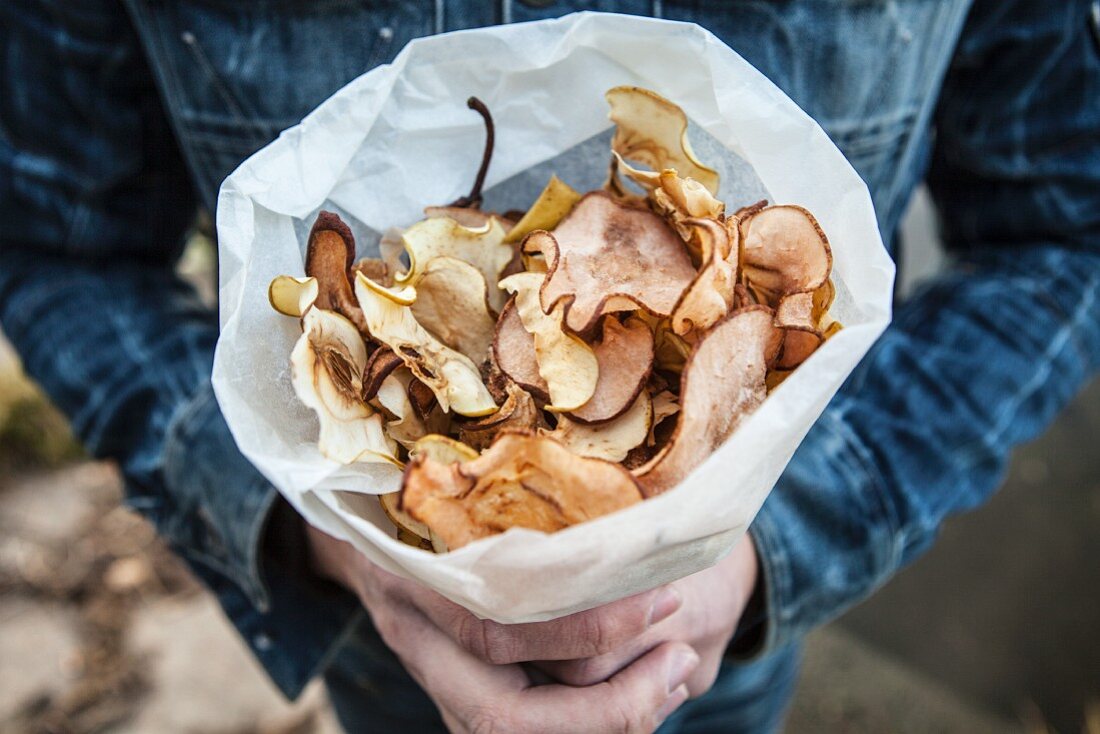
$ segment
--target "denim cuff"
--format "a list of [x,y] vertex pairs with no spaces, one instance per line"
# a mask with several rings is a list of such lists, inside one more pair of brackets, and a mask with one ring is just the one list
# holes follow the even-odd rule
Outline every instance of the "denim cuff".
[[161,507],[155,520],[162,535],[215,594],[226,613],[281,690],[292,699],[323,668],[363,613],[357,599],[350,593],[314,575],[307,564],[308,552],[302,522],[267,480],[241,454],[222,415],[209,381],[172,418],[167,431],[163,469],[172,507]]

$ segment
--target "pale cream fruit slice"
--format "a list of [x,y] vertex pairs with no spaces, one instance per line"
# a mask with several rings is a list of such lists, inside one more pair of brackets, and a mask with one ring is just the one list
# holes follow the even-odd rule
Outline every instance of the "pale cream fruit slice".
[[395,280],[399,283],[415,285],[429,262],[434,258],[441,256],[453,257],[470,264],[481,273],[489,287],[489,303],[494,312],[499,313],[507,297],[495,285],[499,282],[501,274],[515,256],[512,246],[504,242],[506,231],[500,220],[492,216],[483,227],[472,228],[466,227],[447,217],[437,217],[422,221],[407,229],[403,235],[403,241],[410,260],[409,271],[398,275]]
[[536,230],[552,230],[569,212],[581,198],[581,194],[560,180],[556,175],[552,175],[550,180],[532,206],[507,234],[505,241],[509,243],[518,243],[529,233]]
[[623,461],[631,450],[645,443],[653,422],[652,400],[643,389],[625,413],[612,420],[594,425],[588,425],[572,421],[562,415],[554,431],[545,431],[546,435],[559,441],[571,451],[580,456],[602,459],[617,463]]
[[269,302],[276,311],[284,315],[300,318],[313,304],[317,298],[318,292],[318,283],[316,278],[308,277],[299,278],[281,274],[271,281],[268,291]]
[[422,456],[409,464],[402,491],[401,507],[440,536],[450,549],[454,549],[514,527],[551,532],[616,511],[640,502],[642,496],[635,481],[628,471],[611,462],[577,456],[555,440],[533,434],[505,433],[478,458],[462,463],[442,463]]
[[662,96],[647,89],[631,86],[619,86],[606,91],[605,97],[610,107],[609,117],[617,125],[611,147],[625,159],[641,163],[656,171],[672,168],[685,178],[689,177],[697,181],[713,194],[718,193],[719,177],[717,171],[703,164],[696,156],[687,137],[688,118],[681,108]]
[[430,388],[444,411],[451,411],[468,416],[490,415],[497,408],[481,379],[478,368],[469,358],[439,341],[417,322],[410,307],[402,304],[399,300],[415,301],[415,289],[407,286],[400,291],[402,298],[394,301],[389,291],[358,273],[355,287],[355,291],[372,336],[393,350],[418,379]]
[[303,332],[291,354],[292,385],[300,401],[317,414],[320,425],[318,448],[325,457],[343,464],[359,462],[381,462],[401,465],[396,456],[396,444],[384,434],[382,419],[362,398],[361,376],[367,360],[366,348],[360,333],[350,321],[337,313],[315,307],[308,310],[303,320]]
[[742,421],[760,405],[766,396],[766,352],[774,331],[772,310],[764,306],[750,306],[733,313],[705,334],[692,353],[684,369],[681,384],[681,407],[677,424],[669,443],[652,459],[634,472],[647,497],[669,490],[682,480],[727,439]]
[[478,451],[460,441],[441,434],[431,434],[419,439],[409,452],[410,459],[416,459],[421,457],[443,463],[462,462],[475,459],[480,455]]
[[447,415],[440,410],[430,411],[424,414],[414,408],[409,396],[409,385],[415,379],[408,368],[402,367],[385,378],[377,392],[376,401],[393,419],[386,422],[386,433],[407,449],[411,449],[422,437],[447,430],[449,423]]
[[547,313],[562,304],[565,309],[565,326],[575,334],[589,336],[603,314],[642,308],[655,315],[667,316],[697,273],[682,240],[661,217],[649,211],[621,204],[603,192],[591,192],[582,199],[552,233],[540,230],[530,234],[524,241],[525,252],[542,252],[550,268],[540,292],[542,310]]
[[519,273],[502,280],[499,286],[514,295],[515,308],[526,331],[532,335],[539,376],[545,381],[551,401],[546,410],[563,412],[574,410],[586,403],[594,394],[599,374],[598,362],[592,348],[580,339],[562,330],[561,305],[548,315],[542,311],[538,292],[545,276],[535,273]]
[[423,269],[416,285],[416,299],[411,305],[412,314],[420,324],[446,345],[462,353],[475,364],[480,364],[488,355],[493,339],[496,322],[489,310],[487,285],[481,272],[467,262],[446,256],[431,258]]

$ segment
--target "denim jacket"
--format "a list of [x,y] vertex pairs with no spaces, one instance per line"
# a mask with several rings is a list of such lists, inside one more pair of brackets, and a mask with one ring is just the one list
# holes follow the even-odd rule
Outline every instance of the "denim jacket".
[[148,516],[218,596],[225,610],[281,688],[293,696],[326,661],[361,610],[351,597],[309,577],[292,523],[272,522],[277,493],[237,451],[208,382],[218,320],[173,273],[196,204],[213,208],[219,183],[236,165],[356,75],[390,59],[413,37],[450,30],[553,16],[586,8],[699,22],[765,73],[821,124],[867,182],[888,247],[915,185],[926,179],[937,204],[952,266],[897,307],[895,320],[812,429],[750,529],[761,559],[764,623],[755,655],[777,649],[861,600],[930,545],[946,516],[981,504],[1000,483],[1012,447],[1039,434],[1100,364],[1100,35],[1090,2],[1003,0],[526,0],[6,0],[0,10],[0,320],[31,374],[67,415],[90,452],[119,462],[131,506]]

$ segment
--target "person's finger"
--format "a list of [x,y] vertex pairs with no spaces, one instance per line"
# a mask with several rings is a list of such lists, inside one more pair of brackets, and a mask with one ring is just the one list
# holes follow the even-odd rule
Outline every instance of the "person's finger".
[[578,659],[604,655],[621,648],[645,633],[647,629],[674,613],[681,606],[682,598],[674,587],[666,586],[589,610],[546,622],[507,625],[477,618],[467,610],[424,587],[412,583],[405,591],[411,600],[431,621],[479,659],[495,664],[535,661]]
[[442,711],[447,725],[457,732],[512,731],[551,734],[592,731],[607,732],[650,732],[688,697],[686,684],[700,660],[690,647],[681,643],[666,643],[651,651],[608,681],[585,689],[557,684],[533,687],[518,665],[489,665],[476,658],[412,607],[387,614],[379,632]]
[[658,645],[673,638],[663,635],[663,627],[656,627],[623,645],[618,649],[606,654],[592,657],[569,660],[550,660],[533,663],[534,667],[557,682],[573,686],[590,686],[607,680]]
[[500,727],[490,730],[536,732],[547,734],[581,732],[650,733],[689,697],[687,682],[699,664],[699,658],[691,647],[682,643],[663,643],[605,682],[589,687],[550,685],[528,688],[517,697],[516,704],[503,713],[506,718],[493,724]]

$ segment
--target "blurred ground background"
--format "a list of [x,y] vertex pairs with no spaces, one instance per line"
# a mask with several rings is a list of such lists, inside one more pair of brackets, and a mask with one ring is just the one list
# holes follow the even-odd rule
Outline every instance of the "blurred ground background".
[[[810,637],[802,679],[786,730],[792,734],[1100,732],[1100,460],[1095,437],[1100,428],[1100,383],[1087,388],[1047,435],[1018,453],[1004,489],[982,511],[948,521],[937,547],[868,601]],[[72,442],[64,422],[19,371],[17,360],[0,338],[0,734],[50,733],[323,734],[339,732],[320,688],[314,686],[295,706],[283,702],[209,597],[159,544],[147,524],[121,507],[118,477],[111,466],[87,461]],[[935,270],[941,258],[930,242],[930,213],[925,199],[918,198],[908,222],[907,285]],[[200,244],[190,250],[181,267],[211,294],[212,250]]]

